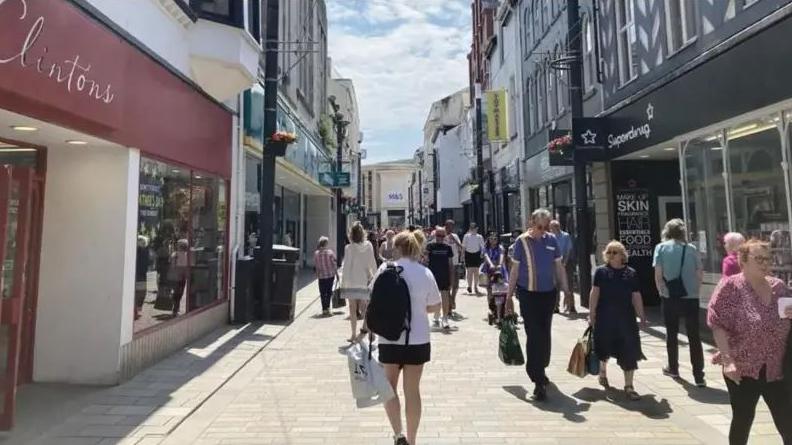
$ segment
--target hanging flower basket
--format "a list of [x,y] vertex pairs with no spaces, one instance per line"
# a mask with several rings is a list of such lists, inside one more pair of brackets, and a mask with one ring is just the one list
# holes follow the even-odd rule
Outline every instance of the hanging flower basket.
[[547,148],[549,153],[553,155],[564,156],[566,150],[572,146],[572,139],[571,135],[565,135],[552,140],[548,144]]
[[288,146],[296,141],[297,137],[295,133],[286,132],[282,131],[278,131],[266,140],[266,149],[271,152],[276,156],[281,156],[285,155]]

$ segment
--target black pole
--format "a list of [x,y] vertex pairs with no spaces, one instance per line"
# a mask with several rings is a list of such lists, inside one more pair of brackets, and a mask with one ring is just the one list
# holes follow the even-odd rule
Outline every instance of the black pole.
[[418,193],[419,201],[418,205],[419,215],[419,226],[424,224],[423,216],[424,218],[423,209],[423,183],[422,178],[423,160],[420,164],[421,168],[418,171],[418,179],[419,195]]
[[481,96],[483,93],[481,84],[477,82],[475,86],[475,101],[476,111],[475,121],[476,143],[476,154],[477,158],[476,169],[476,177],[478,184],[477,190],[473,198],[474,204],[474,221],[482,228],[484,228],[484,178],[483,155],[482,103]]
[[439,170],[436,150],[432,152],[433,183],[433,223],[436,227],[440,225],[440,217],[438,211],[439,207],[438,202],[439,174]]
[[[259,224],[260,255],[258,263],[261,283],[261,307],[258,316],[265,320],[270,319],[270,307],[271,295],[274,219],[275,162],[276,158],[272,151],[265,146],[262,159],[262,165]],[[266,19],[265,42],[264,117],[263,128],[265,140],[275,133],[277,126],[278,55],[279,27],[279,0],[266,0]]]
[[[577,230],[577,252],[581,302],[583,306],[588,307],[589,294],[591,287],[590,238],[588,206],[588,194],[586,176],[586,170],[587,164],[580,151],[575,150],[574,161],[574,177]],[[567,0],[568,40],[568,46],[569,54],[575,58],[571,64],[569,88],[572,115],[573,119],[583,117],[582,61],[581,31],[578,0]]]
[[363,185],[362,176],[362,156],[359,150],[357,161],[357,175],[358,179],[357,201],[358,206],[357,210],[358,220],[363,220],[363,206],[362,183]]
[[[339,187],[336,188],[336,200],[337,248],[337,259],[339,267],[342,264],[344,247],[344,239],[345,234],[343,225],[344,215],[342,208],[343,202],[342,189]],[[342,168],[343,150],[342,146],[343,142],[342,128],[337,124],[336,128],[337,136],[336,170],[336,178],[338,178]]]

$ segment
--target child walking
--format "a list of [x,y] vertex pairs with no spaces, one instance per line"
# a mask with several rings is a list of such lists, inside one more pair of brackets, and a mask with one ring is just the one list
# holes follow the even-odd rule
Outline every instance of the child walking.
[[490,278],[492,301],[494,308],[491,305],[491,310],[494,309],[489,316],[490,324],[491,325],[494,317],[495,324],[500,328],[501,327],[504,314],[504,309],[508,292],[508,283],[505,279],[503,273],[499,271],[496,271],[492,273]]

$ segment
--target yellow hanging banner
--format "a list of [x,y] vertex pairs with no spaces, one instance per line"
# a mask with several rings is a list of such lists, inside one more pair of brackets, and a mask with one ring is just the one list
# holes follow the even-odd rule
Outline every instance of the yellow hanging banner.
[[505,89],[488,91],[485,93],[487,125],[487,133],[489,141],[498,141],[505,142],[509,140],[509,132],[507,94]]

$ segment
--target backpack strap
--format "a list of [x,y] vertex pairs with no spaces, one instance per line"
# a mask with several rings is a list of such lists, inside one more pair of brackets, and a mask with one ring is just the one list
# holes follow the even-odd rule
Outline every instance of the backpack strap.
[[[411,301],[411,297],[409,294],[409,289],[408,287],[407,314],[407,323],[405,337],[405,345],[409,345],[409,339],[411,330],[412,312]],[[400,278],[400,279],[404,280],[401,274],[402,270],[397,269],[397,272]],[[404,285],[407,286],[406,280]]]

